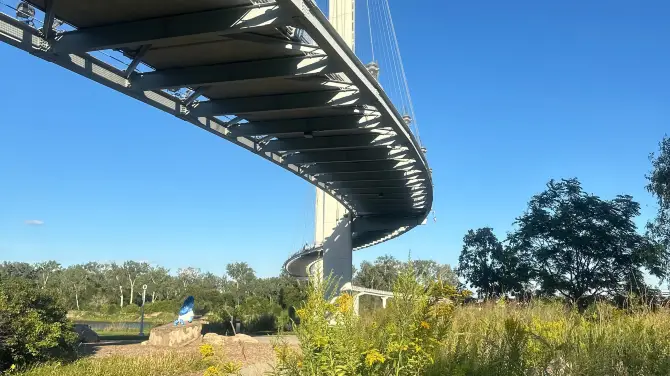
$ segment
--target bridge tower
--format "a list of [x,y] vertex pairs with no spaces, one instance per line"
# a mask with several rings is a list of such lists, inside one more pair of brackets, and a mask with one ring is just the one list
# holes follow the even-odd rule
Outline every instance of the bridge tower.
[[[320,189],[316,187],[315,228],[315,244],[324,246],[324,253],[323,258],[315,263],[310,271],[313,275],[317,273],[324,277],[332,275],[335,280],[339,280],[337,289],[352,280],[352,263],[351,218],[345,218],[347,211],[343,205]],[[329,21],[351,49],[355,49],[355,0],[329,0]]]

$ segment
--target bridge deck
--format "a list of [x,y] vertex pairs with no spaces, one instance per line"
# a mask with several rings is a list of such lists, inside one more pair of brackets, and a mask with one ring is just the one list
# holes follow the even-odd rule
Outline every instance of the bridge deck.
[[[421,223],[431,209],[433,193],[431,175],[423,152],[384,91],[332,28],[318,8],[310,0],[142,0],[81,1],[77,0],[30,0],[32,5],[44,12],[47,26],[56,18],[72,26],[66,31],[57,32],[48,27],[39,29],[0,14],[0,39],[15,46],[167,112],[249,150],[292,172],[329,193],[345,205],[354,216],[353,248],[362,248],[395,237]],[[95,57],[95,51],[113,50],[122,53],[127,59],[125,66],[111,65]]]

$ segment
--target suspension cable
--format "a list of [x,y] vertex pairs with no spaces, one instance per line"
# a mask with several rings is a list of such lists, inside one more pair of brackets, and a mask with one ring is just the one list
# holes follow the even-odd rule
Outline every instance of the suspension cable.
[[385,1],[392,29],[392,33],[395,44],[396,49],[401,70],[402,78],[404,82],[405,88],[406,93],[409,104],[411,114],[414,125],[416,136],[420,146],[421,146],[421,142],[418,124],[415,113],[408,82],[399,45],[391,12],[388,0],[383,0]]
[[370,0],[366,0],[367,8],[368,22],[369,30],[370,42],[372,57],[372,62],[376,61],[375,58],[374,44],[372,28],[372,22],[370,12]]

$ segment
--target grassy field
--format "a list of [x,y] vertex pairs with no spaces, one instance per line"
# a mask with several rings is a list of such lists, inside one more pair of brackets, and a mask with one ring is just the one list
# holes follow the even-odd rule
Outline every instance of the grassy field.
[[[486,375],[509,376],[552,376],[557,375],[574,376],[626,376],[630,375],[665,376],[670,375],[670,309],[662,308],[654,311],[647,309],[620,309],[604,304],[594,306],[581,313],[559,304],[535,302],[524,306],[501,303],[492,303],[480,306],[459,306],[453,310],[448,331],[436,353],[432,355],[433,362],[422,374],[432,376],[482,376]],[[138,375],[185,375],[204,374],[208,366],[198,355],[176,357],[168,353],[157,356],[141,356],[130,358],[113,357],[97,359],[83,359],[69,365],[47,365],[29,370],[21,374],[34,376],[61,375],[109,375],[113,376]],[[347,343],[368,339],[367,343],[374,343],[373,333],[379,334],[376,326],[384,312],[378,312],[359,319],[356,332],[347,332]],[[110,333],[128,339],[128,333]],[[389,349],[379,349],[384,355]],[[143,339],[136,336],[132,339]]]
[[27,376],[125,376],[180,376],[206,370],[209,365],[198,355],[187,355],[168,352],[161,354],[153,354],[149,356],[125,357],[117,356],[101,358],[93,358],[83,359],[66,365],[56,364],[50,364],[32,368],[20,374]]
[[645,309],[624,311],[605,304],[595,306],[581,314],[559,304],[535,303],[528,306],[513,306],[502,304],[492,304],[482,307],[467,306],[457,309],[454,314],[451,332],[428,375],[586,375],[600,376],[627,375],[670,375],[670,309],[661,309],[653,312]]

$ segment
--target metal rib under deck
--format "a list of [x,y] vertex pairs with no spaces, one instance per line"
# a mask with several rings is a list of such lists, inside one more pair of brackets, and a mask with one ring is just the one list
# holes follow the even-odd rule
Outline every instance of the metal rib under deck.
[[[393,238],[420,224],[431,210],[433,197],[432,179],[424,153],[384,91],[342,40],[315,4],[308,0],[141,0],[82,1],[78,0],[31,0],[31,4],[46,13],[46,24],[51,24],[54,17],[72,26],[72,31],[56,32],[50,28],[38,29],[0,13],[0,40],[10,44],[169,113],[272,161],[332,195],[349,210],[353,218],[353,248],[360,249]],[[95,57],[95,51],[120,50],[129,60],[128,66],[119,68]]]

